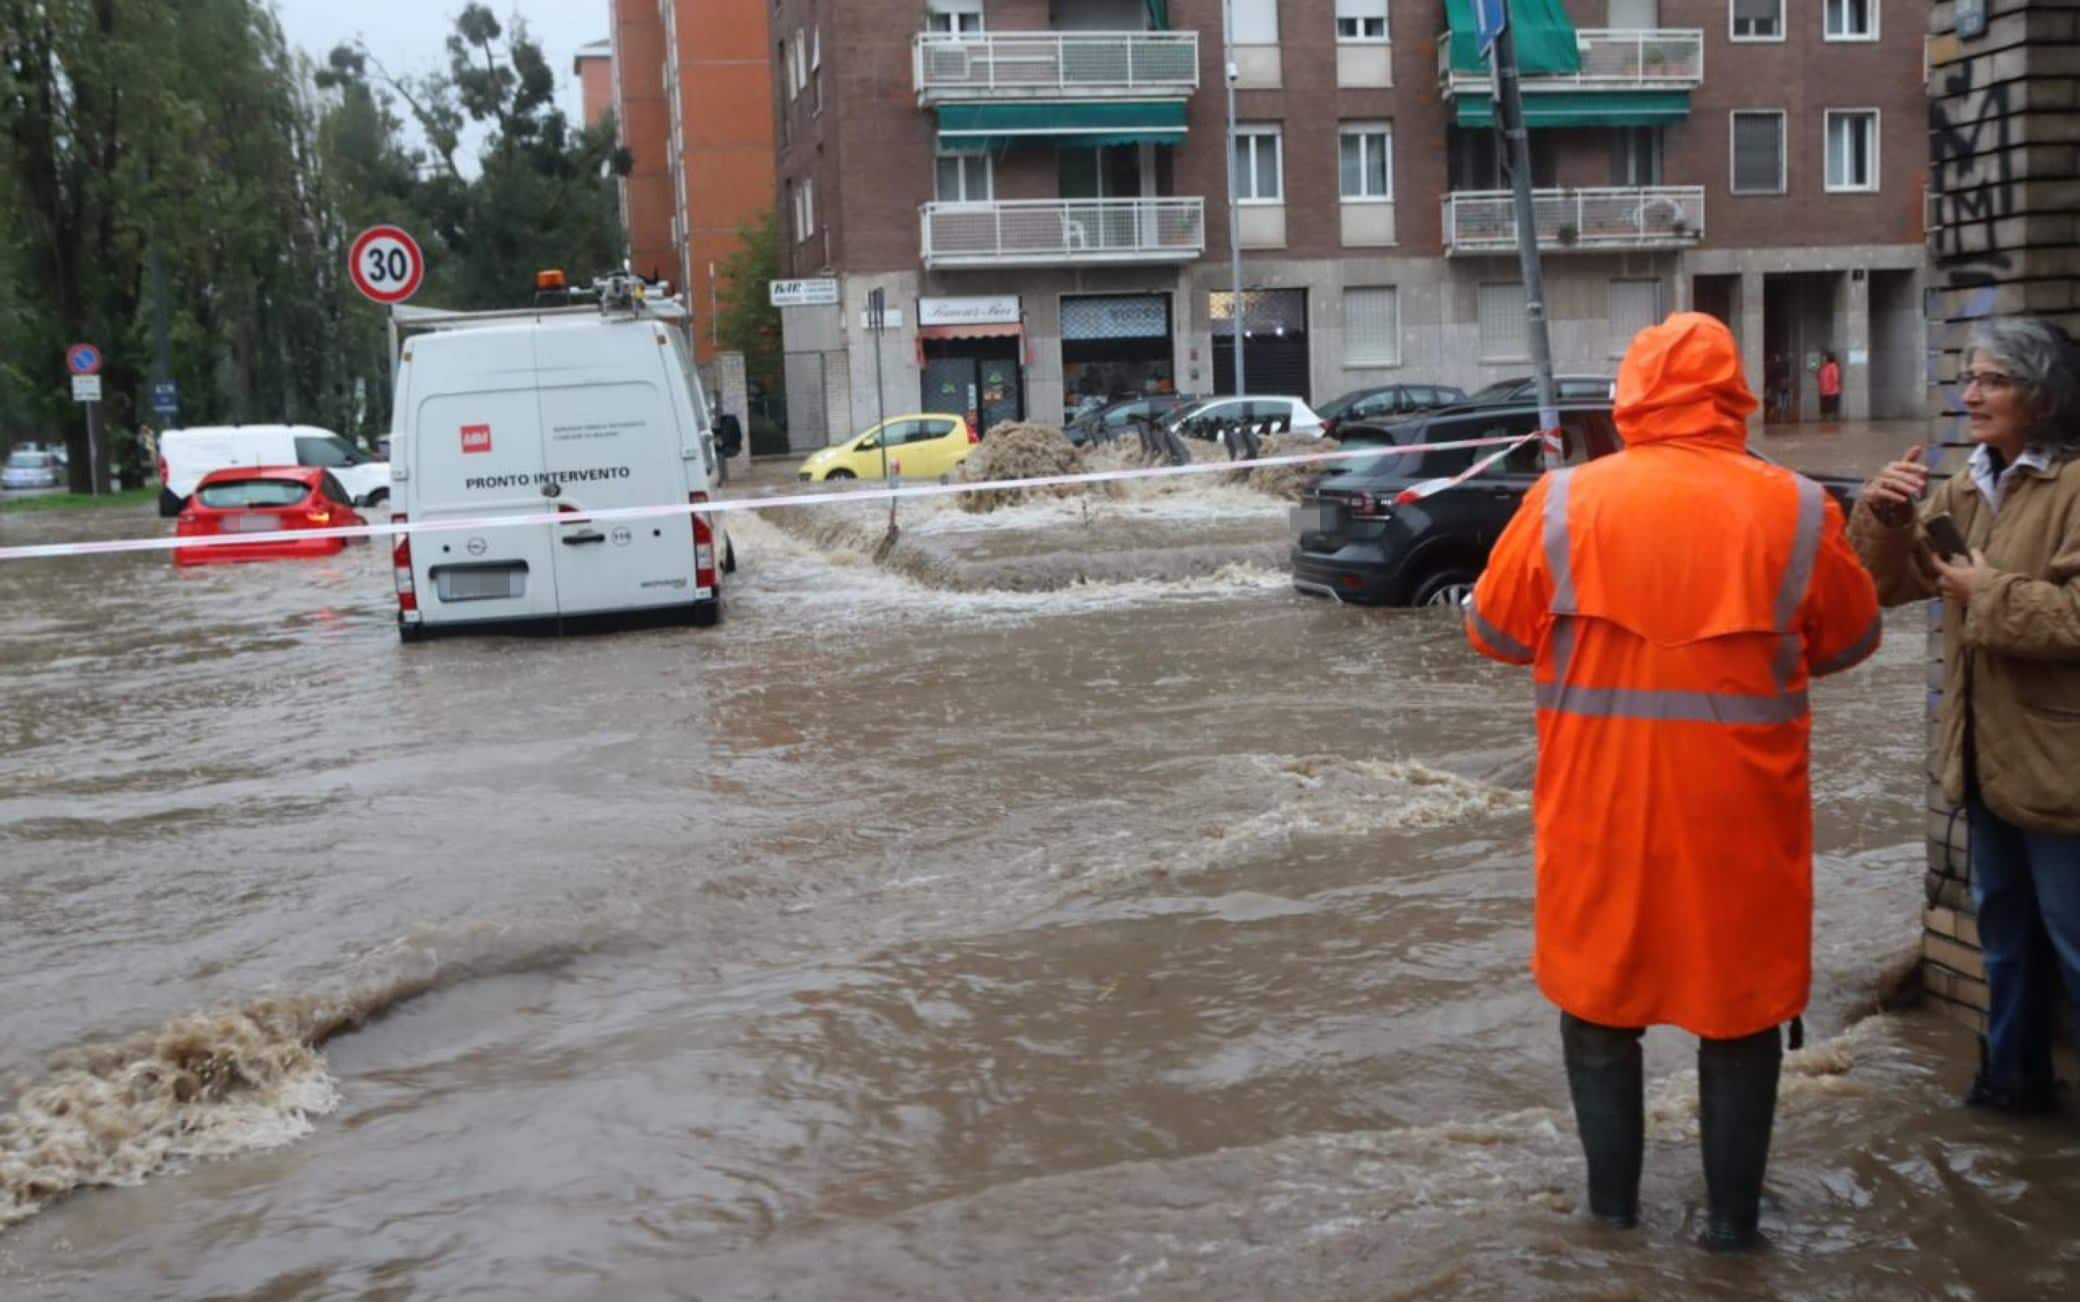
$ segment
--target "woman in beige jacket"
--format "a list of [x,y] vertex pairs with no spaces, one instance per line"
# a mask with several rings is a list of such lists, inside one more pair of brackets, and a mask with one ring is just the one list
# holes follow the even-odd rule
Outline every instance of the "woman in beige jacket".
[[[1975,331],[1958,379],[1974,449],[1964,469],[1927,493],[1930,477],[1917,447],[1868,484],[1851,519],[1850,536],[1887,605],[1943,596],[1945,682],[1932,765],[1951,801],[1966,807],[1970,830],[1970,869],[1989,988],[1989,1021],[1982,1065],[1966,1102],[2004,1111],[2041,1114],[2059,1106],[2050,1050],[2061,986],[2080,999],[2080,356],[2063,332],[2043,321],[2020,319],[1985,323]],[[1941,558],[1930,545],[1928,521],[1947,514],[1967,544],[1968,555]]]

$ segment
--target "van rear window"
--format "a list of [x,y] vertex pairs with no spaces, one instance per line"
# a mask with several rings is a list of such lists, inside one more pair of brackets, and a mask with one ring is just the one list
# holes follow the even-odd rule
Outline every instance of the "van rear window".
[[301,482],[278,479],[248,479],[219,482],[202,487],[196,495],[202,505],[216,509],[288,507],[302,503],[310,493],[309,487]]

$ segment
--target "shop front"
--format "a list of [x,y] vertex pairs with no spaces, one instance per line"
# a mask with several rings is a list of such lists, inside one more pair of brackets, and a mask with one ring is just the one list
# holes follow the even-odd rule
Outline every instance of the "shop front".
[[1064,412],[1067,417],[1117,399],[1175,392],[1175,350],[1172,331],[1171,295],[1162,293],[1140,295],[1064,296],[1060,308]]
[[1016,295],[920,298],[918,312],[918,345],[922,379],[921,410],[961,414],[979,435],[1003,422],[1024,420],[1024,331],[1021,299]]

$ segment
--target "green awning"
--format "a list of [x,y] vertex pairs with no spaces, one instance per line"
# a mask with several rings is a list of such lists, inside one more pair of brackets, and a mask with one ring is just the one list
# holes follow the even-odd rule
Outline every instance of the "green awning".
[[1181,144],[1186,136],[1186,106],[1183,100],[1154,101],[1030,102],[941,105],[939,109],[938,139],[947,150],[1000,150],[1023,144],[1084,148],[1144,143]]
[[[1522,96],[1527,126],[1536,128],[1654,126],[1681,123],[1689,117],[1689,93],[1681,90],[1640,90],[1606,91],[1571,89],[1565,90],[1526,92]],[[1454,97],[1456,124],[1471,127],[1491,126],[1493,122],[1492,97],[1487,93],[1461,93]]]
[[[1574,73],[1581,69],[1575,29],[1559,0],[1507,0],[1511,27],[1520,71],[1527,75]],[[1451,66],[1457,72],[1486,73],[1487,61],[1479,52],[1473,0],[1446,0],[1446,12],[1451,34],[1450,48]]]
[[1169,24],[1167,12],[1168,0],[1147,0],[1147,6],[1152,30],[1162,31],[1169,29]]

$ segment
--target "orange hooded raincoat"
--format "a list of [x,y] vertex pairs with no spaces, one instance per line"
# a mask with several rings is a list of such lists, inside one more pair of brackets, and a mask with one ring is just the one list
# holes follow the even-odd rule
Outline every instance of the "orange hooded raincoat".
[[1619,370],[1615,415],[1626,451],[1540,479],[1497,544],[1467,610],[1468,638],[1485,656],[1533,667],[1540,748],[1534,794],[1536,841],[1535,976],[1549,999],[1581,1019],[1618,1028],[1671,1023],[1710,1039],[1747,1036],[1801,1014],[1809,995],[1812,909],[1808,678],[1851,668],[1875,651],[1882,631],[1874,585],[1845,540],[1841,510],[1817,484],[1747,454],[1745,418],[1755,407],[1728,329],[1706,315],[1681,314],[1637,335]]

